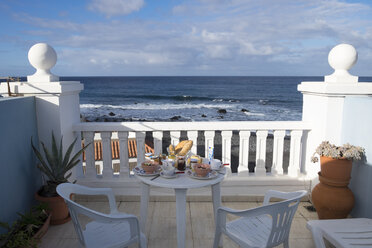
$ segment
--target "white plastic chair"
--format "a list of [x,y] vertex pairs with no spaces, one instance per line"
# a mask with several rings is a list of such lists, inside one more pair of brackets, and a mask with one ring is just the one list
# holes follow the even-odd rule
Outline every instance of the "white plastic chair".
[[324,241],[324,239],[328,240],[333,246],[340,248],[372,247],[372,219],[364,218],[352,218],[348,219],[320,220],[312,220],[307,222],[307,227],[312,233],[314,241],[316,248],[325,248],[327,247]]
[[[136,216],[129,214],[118,212],[116,205],[115,198],[112,189],[108,188],[91,188],[79,185],[68,183],[64,183],[57,186],[57,193],[62,197],[63,197],[68,206],[69,210],[80,244],[84,247],[126,247],[131,244],[138,243],[139,247],[143,248],[147,247],[145,235],[140,232],[139,223]],[[108,197],[110,209],[110,214],[101,213],[85,207],[69,199],[71,194],[88,195],[104,195]],[[78,214],[84,215],[94,220],[86,225],[84,231],[78,219]]]
[[[273,247],[283,243],[285,248],[289,248],[288,241],[291,224],[301,198],[307,194],[305,190],[293,192],[282,192],[270,190],[265,194],[263,206],[246,210],[235,210],[225,207],[220,207],[217,212],[217,219],[214,243],[213,247],[218,248],[222,232],[241,247]],[[230,214],[242,217],[227,223],[226,223],[227,214]],[[276,202],[269,204],[271,198],[275,198],[284,199],[284,201]]]

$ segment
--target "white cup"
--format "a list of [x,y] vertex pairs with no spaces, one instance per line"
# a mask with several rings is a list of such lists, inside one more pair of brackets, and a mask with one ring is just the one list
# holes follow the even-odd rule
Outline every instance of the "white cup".
[[222,162],[218,159],[212,159],[210,163],[212,171],[213,170],[219,170],[221,168]]
[[173,167],[165,167],[167,168],[163,169],[163,174],[166,176],[173,176],[175,173],[175,169],[177,168]]

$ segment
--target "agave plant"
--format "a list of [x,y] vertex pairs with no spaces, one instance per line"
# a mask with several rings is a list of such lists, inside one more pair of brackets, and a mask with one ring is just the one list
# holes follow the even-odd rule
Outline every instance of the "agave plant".
[[87,145],[80,150],[71,158],[71,154],[75,145],[77,138],[71,143],[67,150],[65,154],[63,154],[62,147],[62,142],[63,138],[61,138],[59,147],[58,148],[54,135],[52,131],[52,150],[50,151],[47,149],[43,142],[41,142],[45,157],[45,159],[34,145],[31,137],[31,144],[32,148],[40,163],[36,165],[41,171],[42,173],[46,175],[48,179],[45,186],[44,184],[41,189],[38,193],[42,196],[46,197],[50,197],[57,196],[56,188],[59,184],[67,182],[71,176],[73,172],[67,173],[80,162],[79,158],[82,153],[90,144]]

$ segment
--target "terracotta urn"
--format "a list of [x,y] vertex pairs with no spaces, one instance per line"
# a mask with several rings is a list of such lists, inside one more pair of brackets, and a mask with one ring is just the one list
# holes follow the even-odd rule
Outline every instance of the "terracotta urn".
[[321,157],[321,172],[318,173],[320,183],[315,186],[312,192],[312,201],[317,211],[319,219],[335,219],[346,218],[351,211],[354,205],[354,197],[352,192],[348,187],[349,182],[351,177],[352,161],[344,159],[335,159],[327,157]]
[[50,225],[58,225],[63,224],[67,222],[71,219],[67,205],[62,197],[58,196],[52,197],[45,197],[41,196],[37,193],[35,193],[35,199],[40,202],[47,204],[47,205],[49,209],[48,211],[51,215]]

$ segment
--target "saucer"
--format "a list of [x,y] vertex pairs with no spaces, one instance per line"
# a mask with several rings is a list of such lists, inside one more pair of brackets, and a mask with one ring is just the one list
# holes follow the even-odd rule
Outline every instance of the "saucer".
[[215,171],[213,171],[213,170],[208,173],[207,176],[203,177],[199,176],[194,172],[190,171],[192,170],[187,170],[185,174],[191,178],[195,179],[204,180],[214,179],[214,178],[218,177],[218,173]]
[[167,179],[172,179],[177,177],[177,176],[176,172],[174,175],[170,175],[169,177],[169,175],[165,175],[163,171],[161,173],[160,171],[160,176]]
[[137,175],[142,176],[152,176],[159,175],[160,172],[159,169],[153,173],[149,174],[148,174],[143,170],[141,166],[135,166],[137,167],[133,168],[133,172]]
[[221,165],[218,169],[214,169],[212,168],[213,171],[220,171],[224,169],[225,168],[223,164],[221,164]]

